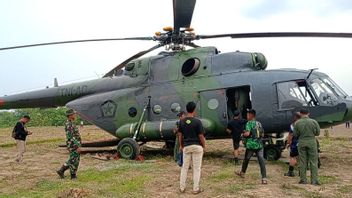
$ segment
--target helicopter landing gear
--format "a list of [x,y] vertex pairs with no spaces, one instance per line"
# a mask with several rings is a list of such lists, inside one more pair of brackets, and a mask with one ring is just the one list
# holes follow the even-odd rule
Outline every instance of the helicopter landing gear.
[[271,136],[266,136],[263,141],[264,149],[264,158],[269,161],[275,161],[281,158],[282,151],[285,149],[285,135],[274,135],[276,136],[269,135]]
[[139,145],[135,139],[131,138],[125,138],[121,140],[117,146],[117,151],[120,157],[124,158],[125,159],[132,159],[132,160],[136,159],[137,155],[138,157],[140,153],[140,150]]
[[266,160],[270,161],[274,161],[278,160],[281,156],[281,151],[276,145],[272,144],[271,145],[265,146],[264,149],[264,156]]

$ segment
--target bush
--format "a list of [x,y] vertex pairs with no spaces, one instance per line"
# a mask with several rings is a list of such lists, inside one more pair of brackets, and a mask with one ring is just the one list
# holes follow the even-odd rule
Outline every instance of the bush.
[[[28,126],[63,126],[67,118],[65,114],[67,108],[61,107],[57,108],[41,109],[38,108],[22,109],[8,111],[4,111],[0,112],[0,128],[11,127],[13,127],[18,120],[24,115],[28,115],[31,117],[31,121],[28,124]],[[81,119],[78,115],[77,118],[76,122],[79,123],[81,122]],[[85,125],[89,123],[85,122],[84,122]]]

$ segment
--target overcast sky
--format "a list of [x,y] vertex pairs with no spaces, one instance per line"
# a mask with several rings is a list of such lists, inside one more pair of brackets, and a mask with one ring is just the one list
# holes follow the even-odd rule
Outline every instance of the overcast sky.
[[[26,44],[66,40],[119,37],[140,36],[153,36],[154,32],[159,31],[165,26],[173,26],[172,0],[130,0],[126,1],[106,0],[102,1],[78,0],[60,0],[55,1],[39,0],[0,0],[0,47]],[[352,0],[250,0],[244,1],[222,0],[198,0],[193,17],[192,26],[198,34],[282,31],[309,31],[352,32]],[[111,42],[72,44],[4,51],[0,51],[0,95],[16,93],[53,85],[53,78],[58,77],[59,84],[96,78],[104,74],[124,60],[137,52],[155,45],[152,41],[117,41]],[[227,38],[199,41],[195,41],[200,46],[216,46],[222,52],[240,51],[261,52],[267,57],[269,64],[268,69],[283,68],[295,68],[302,69],[319,68],[319,71],[326,73],[344,89],[348,94],[352,96],[352,39],[303,38],[290,38],[232,39]]]

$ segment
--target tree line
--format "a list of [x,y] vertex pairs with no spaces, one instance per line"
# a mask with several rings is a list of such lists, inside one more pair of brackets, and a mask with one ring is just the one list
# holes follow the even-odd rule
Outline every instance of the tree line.
[[[31,121],[28,124],[28,126],[63,126],[67,118],[65,113],[67,109],[68,108],[62,107],[58,107],[60,108],[56,108],[42,109],[38,108],[20,109],[8,111],[1,111],[0,114],[0,128],[13,127],[18,120],[24,115],[28,115],[31,117]],[[78,115],[77,118],[77,123],[79,123],[84,120],[82,120]],[[88,124],[90,124],[84,121],[84,125]]]

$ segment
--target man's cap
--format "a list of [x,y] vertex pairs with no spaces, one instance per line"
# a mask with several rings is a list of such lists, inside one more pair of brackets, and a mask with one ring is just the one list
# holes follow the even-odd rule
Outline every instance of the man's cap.
[[300,113],[305,115],[309,113],[308,109],[302,108],[304,109],[300,109]]
[[187,114],[183,111],[179,111],[181,112],[177,113],[177,117],[182,117],[180,116]]
[[256,111],[253,109],[249,109],[248,108],[247,113],[254,115],[256,115]]
[[71,116],[69,115],[77,114],[75,113],[77,112],[72,109],[68,109],[66,112],[66,116]]
[[235,111],[234,112],[234,117],[238,117],[240,114],[241,113],[237,110]]
[[25,115],[21,118],[26,118],[26,119],[30,120],[30,116],[29,115]]

